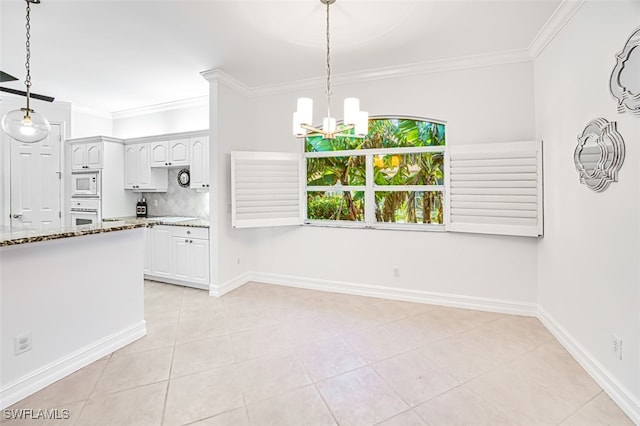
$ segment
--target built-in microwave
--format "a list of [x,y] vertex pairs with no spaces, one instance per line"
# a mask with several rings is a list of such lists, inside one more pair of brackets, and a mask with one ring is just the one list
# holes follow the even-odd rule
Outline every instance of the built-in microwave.
[[101,186],[100,175],[100,171],[72,171],[71,190],[71,197],[76,198],[80,197],[85,198],[100,198],[100,190]]

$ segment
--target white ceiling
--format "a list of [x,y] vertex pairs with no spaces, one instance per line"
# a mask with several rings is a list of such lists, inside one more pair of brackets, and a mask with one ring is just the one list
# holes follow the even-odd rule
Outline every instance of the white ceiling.
[[[177,0],[100,1],[96,0],[42,0],[41,4],[32,6],[32,90],[77,105],[107,112],[112,112],[207,95],[209,86],[200,75],[201,71],[219,68],[251,88],[323,76],[325,72],[325,6],[318,0],[191,1]],[[560,4],[561,0],[441,1],[411,0],[339,0],[331,7],[332,73],[341,74],[465,56],[526,49]],[[25,0],[0,0],[0,69],[24,80]],[[23,89],[22,81],[3,84],[8,87]]]

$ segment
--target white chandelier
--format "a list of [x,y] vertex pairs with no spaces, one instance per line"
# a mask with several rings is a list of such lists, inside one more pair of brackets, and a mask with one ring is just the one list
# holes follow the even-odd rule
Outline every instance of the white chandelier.
[[26,107],[11,111],[5,114],[1,121],[1,127],[11,137],[21,142],[28,143],[35,143],[41,141],[47,137],[51,128],[47,119],[43,116],[30,108],[31,89],[30,59],[31,55],[30,44],[30,3],[39,4],[41,0],[26,0],[26,61],[25,65],[26,71],[26,77],[25,81],[26,91]]
[[[337,125],[336,119],[331,116],[331,81],[330,48],[329,6],[337,0],[320,0],[321,3],[326,5],[326,69],[327,73],[326,80],[327,110],[327,116],[323,119],[322,128],[317,128],[312,126],[313,116],[313,100],[310,98],[298,98],[297,103],[297,111],[293,113],[293,133],[296,137],[303,138],[311,136],[322,136],[326,139],[333,139],[336,137],[356,137],[363,138],[368,132],[368,113],[365,111],[360,111],[359,100],[356,98],[347,98],[344,102],[344,119],[342,124]],[[347,133],[353,128],[354,133]]]

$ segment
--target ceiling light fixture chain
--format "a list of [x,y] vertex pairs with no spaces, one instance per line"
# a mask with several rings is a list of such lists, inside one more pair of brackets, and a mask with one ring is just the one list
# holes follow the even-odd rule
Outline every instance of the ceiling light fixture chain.
[[330,111],[331,107],[331,94],[332,96],[331,87],[331,83],[330,81],[331,77],[330,54],[330,16],[329,9],[331,2],[326,0],[326,64],[327,62],[326,71],[327,76],[326,81],[327,111],[327,117],[331,117]]
[[26,63],[25,61],[26,74],[25,83],[27,94],[26,98],[27,102],[26,107],[29,111],[30,90],[32,83],[31,84],[30,63],[31,53],[30,46],[31,48],[30,41],[31,36],[30,33],[31,26],[30,25],[30,15],[31,9],[30,5],[31,3],[27,0],[26,3],[26,22],[25,26],[26,30],[26,40],[25,44],[26,50]]
[[365,137],[368,131],[368,113],[365,111],[360,111],[358,98],[347,98],[344,102],[344,118],[343,122],[338,124],[335,118],[331,117],[331,98],[332,94],[331,85],[331,69],[330,6],[337,0],[320,0],[320,2],[326,6],[326,86],[327,108],[327,116],[323,119],[321,127],[312,127],[313,115],[313,100],[310,98],[298,98],[297,103],[297,109],[293,115],[293,133],[296,137],[303,138],[314,136],[320,136],[326,139],[333,139],[336,137],[344,137],[361,138]]
[[34,143],[39,142],[47,138],[51,129],[50,124],[46,118],[30,108],[31,88],[32,87],[30,62],[31,58],[31,19],[30,15],[31,11],[31,4],[39,4],[41,0],[26,0],[26,21],[25,25],[26,33],[26,40],[25,44],[26,54],[26,59],[25,63],[26,75],[24,83],[26,87],[26,107],[10,111],[3,116],[1,122],[2,129],[12,138],[20,142],[27,143]]

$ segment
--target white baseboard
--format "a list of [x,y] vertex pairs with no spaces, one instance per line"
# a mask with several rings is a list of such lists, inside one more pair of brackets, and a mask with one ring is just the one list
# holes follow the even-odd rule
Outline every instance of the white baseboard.
[[245,281],[253,281],[324,291],[375,297],[413,302],[433,304],[454,307],[526,316],[537,316],[537,305],[533,303],[458,295],[389,287],[310,278],[268,273],[251,272]]
[[544,325],[573,357],[611,398],[631,419],[636,424],[640,425],[640,401],[627,389],[614,378],[601,363],[586,350],[580,343],[575,340],[567,330],[563,327],[547,312],[542,308],[538,306],[538,318]]
[[211,284],[209,288],[209,293],[211,296],[220,297],[243,285],[251,280],[252,273],[248,272],[244,273],[224,282],[218,286]]
[[63,358],[48,364],[0,388],[0,409],[6,408],[28,396],[109,354],[146,335],[146,326],[144,320],[127,328],[112,334],[78,350]]

